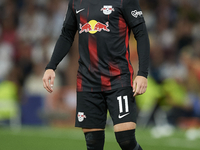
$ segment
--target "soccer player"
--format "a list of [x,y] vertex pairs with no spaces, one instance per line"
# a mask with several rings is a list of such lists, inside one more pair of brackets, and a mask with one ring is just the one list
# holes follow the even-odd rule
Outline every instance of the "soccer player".
[[[149,52],[150,50],[148,34],[143,16],[138,0],[70,0],[65,20],[63,24],[62,32],[55,46],[55,48],[50,61],[46,68],[43,79],[44,88],[49,92],[53,92],[53,88],[56,67],[68,52],[73,42],[77,30],[79,34],[79,52],[80,56],[79,61],[79,67],[77,75],[77,101],[76,118],[75,127],[81,127],[85,135],[86,144],[88,150],[103,150],[104,142],[104,131],[106,123],[107,111],[108,109],[113,121],[116,138],[118,143],[122,150],[142,150],[142,149],[135,139],[136,117],[137,119],[135,97],[137,95],[142,94],[146,91],[147,85],[147,80],[149,61]],[[133,69],[130,62],[129,55],[129,38],[131,30],[134,34],[137,44],[137,48],[139,60],[139,70],[133,83]]]

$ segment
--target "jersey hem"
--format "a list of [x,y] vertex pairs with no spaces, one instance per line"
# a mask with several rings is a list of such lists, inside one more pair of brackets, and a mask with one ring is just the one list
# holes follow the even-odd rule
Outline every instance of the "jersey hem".
[[126,88],[131,87],[132,89],[132,85],[128,85],[121,87],[117,87],[113,88],[110,90],[91,90],[93,91],[89,90],[78,90],[77,88],[77,92],[103,92],[110,91],[122,88]]

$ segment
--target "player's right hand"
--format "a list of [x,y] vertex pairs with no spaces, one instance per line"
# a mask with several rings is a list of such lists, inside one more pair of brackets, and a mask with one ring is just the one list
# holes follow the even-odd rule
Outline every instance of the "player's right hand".
[[43,85],[46,90],[50,93],[54,92],[53,91],[53,88],[55,76],[55,71],[51,69],[47,69],[45,72],[42,81],[43,79]]

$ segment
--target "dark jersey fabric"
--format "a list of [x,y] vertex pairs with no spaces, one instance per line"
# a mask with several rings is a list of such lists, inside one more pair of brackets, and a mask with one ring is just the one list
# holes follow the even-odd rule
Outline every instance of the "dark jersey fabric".
[[133,74],[133,69],[130,62],[129,55],[129,39],[131,28],[135,36],[137,41],[140,41],[138,46],[139,64],[139,70],[138,74],[147,77],[148,72],[149,50],[149,43],[143,16],[139,5],[138,0],[70,0],[66,17],[63,25],[62,32],[55,47],[51,60],[45,69],[54,69],[55,71],[57,65],[68,52],[70,48],[77,30],[79,34],[79,52],[80,56],[79,61],[79,67],[77,75],[77,91],[105,91],[121,87],[132,86]]

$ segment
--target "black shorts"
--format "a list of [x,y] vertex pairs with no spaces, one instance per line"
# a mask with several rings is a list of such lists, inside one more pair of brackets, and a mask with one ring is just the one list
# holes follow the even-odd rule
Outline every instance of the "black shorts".
[[125,87],[117,89],[108,91],[100,92],[77,92],[77,99],[76,120],[75,125],[76,127],[87,128],[99,128],[104,129],[106,124],[107,114],[107,110],[108,110],[113,121],[114,126],[115,125],[120,123],[131,122],[135,122],[136,124],[137,113],[137,109],[135,99],[133,96],[132,87]]

